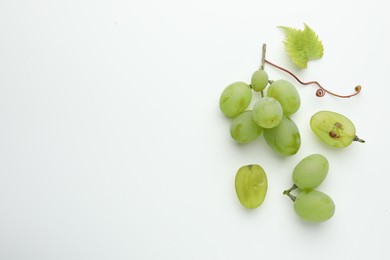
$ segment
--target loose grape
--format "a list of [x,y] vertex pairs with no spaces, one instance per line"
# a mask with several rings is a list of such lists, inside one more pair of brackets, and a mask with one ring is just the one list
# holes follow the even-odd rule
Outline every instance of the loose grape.
[[257,92],[259,92],[265,89],[268,84],[268,79],[269,81],[268,74],[262,69],[258,69],[260,70],[256,70],[252,75],[251,80],[251,85],[253,90]]
[[241,167],[238,171],[236,175],[235,181],[235,185],[236,193],[241,204],[246,208],[252,209],[259,207],[263,202],[265,198],[267,191],[268,186],[267,177],[265,172],[263,168],[259,165],[247,165]]
[[330,219],[334,215],[335,209],[335,205],[332,199],[326,194],[322,192],[314,190],[308,191],[302,191],[296,198],[294,205],[294,209],[297,215],[302,219],[306,221],[313,222],[323,222]]
[[247,111],[245,111],[236,117],[233,121],[230,130],[231,137],[237,142],[240,143],[246,143],[250,142],[254,140],[262,133],[263,129],[254,122],[251,109]]
[[293,171],[292,178],[295,185],[301,190],[310,190],[315,188],[321,184],[327,175],[329,167],[328,161],[323,155],[319,154],[313,154],[306,157],[299,162],[296,166]]
[[286,80],[277,80],[270,84],[270,85],[267,90],[267,95],[268,97],[272,97],[278,100],[282,107],[285,115],[290,115],[294,113],[299,109],[301,101],[300,102],[300,97],[298,92],[293,84]]
[[279,102],[275,99],[274,98],[264,97],[255,103],[252,110],[253,116],[254,121],[260,126],[264,128],[272,128],[278,125],[282,119],[283,115],[283,111],[281,106]]
[[287,116],[283,116],[283,117],[279,125],[273,128],[269,129],[264,129],[263,134],[264,132],[264,137],[268,145],[275,151],[280,154],[284,156],[289,156],[293,155],[297,153],[300,147],[301,142],[300,133],[298,128],[294,122]]
[[336,148],[343,148],[348,146],[354,141],[365,142],[356,136],[356,130],[354,125],[351,120],[344,116],[338,113],[329,111],[319,111],[312,116],[310,122],[311,129],[320,140],[329,145]]
[[219,103],[220,109],[226,116],[231,117],[235,117],[245,110],[249,105],[251,101],[252,97],[252,93],[251,89],[249,85],[243,82],[235,82],[226,87],[223,91],[220,97]]

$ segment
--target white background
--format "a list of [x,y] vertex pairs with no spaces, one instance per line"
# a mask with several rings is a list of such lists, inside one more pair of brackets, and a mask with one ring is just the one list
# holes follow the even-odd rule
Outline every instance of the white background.
[[[91,1],[1,0],[0,5],[0,259],[139,259],[390,259],[390,176],[388,160],[389,139],[388,120],[390,89],[389,15],[386,1],[248,1],[113,0]],[[304,80],[317,80],[333,92],[351,94],[355,85],[360,84],[364,87],[359,95],[350,99],[340,99],[327,95],[321,98],[315,96],[316,87],[296,85],[302,98],[301,109],[292,117],[301,131],[302,147],[295,156],[283,158],[275,154],[261,138],[248,145],[236,145],[229,135],[230,121],[219,112],[218,101],[223,88],[235,81],[248,81],[260,62],[262,43],[267,43],[267,59],[294,71]],[[328,176],[319,189],[329,194],[336,203],[336,213],[330,221],[317,225],[304,223],[294,214],[292,202],[281,192],[292,185],[291,171],[300,160],[311,153],[323,153],[331,163]],[[359,136],[366,140],[366,144],[354,143],[348,148],[336,150],[323,145],[310,130],[309,119],[315,112],[326,109],[342,113],[354,122]],[[307,70],[297,70],[282,49],[284,36],[277,25],[303,28],[305,22],[317,32],[325,47],[324,58],[310,62]],[[261,164],[268,174],[269,190],[263,206],[249,212],[238,203],[234,188],[234,178],[238,167],[252,163]],[[289,75],[266,65],[271,80],[283,78],[296,83]]]

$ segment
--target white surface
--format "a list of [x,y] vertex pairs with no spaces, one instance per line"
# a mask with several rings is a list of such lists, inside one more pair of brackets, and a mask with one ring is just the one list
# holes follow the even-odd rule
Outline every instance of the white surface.
[[[15,1],[0,1],[0,259],[245,259],[390,259],[390,209],[388,153],[389,145],[388,134],[390,43],[388,36],[390,21],[385,1],[213,1],[209,0],[187,1],[172,0],[156,1]],[[334,92],[349,94],[357,83],[363,86],[362,94],[346,101],[328,95],[317,99],[314,86],[298,87],[302,100],[302,107],[293,117],[301,131],[302,145],[297,155],[287,158],[276,156],[261,138],[251,145],[238,146],[229,137],[229,120],[223,117],[218,107],[219,95],[225,86],[236,80],[247,80],[260,63],[261,43],[267,42],[267,59],[293,69],[283,50],[283,34],[276,26],[281,25],[302,28],[304,21],[315,30],[324,43],[325,53],[323,59],[309,63],[309,69],[297,73],[303,80],[317,80]],[[299,160],[311,153],[323,153],[330,161],[330,173],[320,189],[333,197],[337,211],[331,221],[318,225],[305,224],[294,215],[291,201],[281,192],[291,186],[291,171]],[[330,149],[319,142],[309,128],[309,116],[322,109],[333,110],[348,116],[355,123],[359,135],[366,140],[366,144],[354,144],[343,150]],[[268,173],[269,191],[262,207],[252,211],[245,210],[238,204],[233,185],[236,169],[248,163],[260,163]],[[266,66],[271,78],[293,79],[286,74]]]

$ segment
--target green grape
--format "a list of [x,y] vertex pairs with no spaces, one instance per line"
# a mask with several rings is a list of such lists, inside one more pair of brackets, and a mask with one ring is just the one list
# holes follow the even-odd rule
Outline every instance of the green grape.
[[297,153],[300,147],[301,142],[300,133],[298,128],[294,122],[287,116],[283,116],[283,117],[279,125],[273,128],[269,129],[264,129],[263,134],[264,132],[264,137],[268,145],[275,151],[280,154],[284,156],[289,156],[293,155]]
[[252,111],[254,121],[260,126],[264,128],[272,128],[278,125],[282,119],[283,115],[283,111],[281,106],[279,102],[275,99],[273,98],[266,97],[262,98],[254,104]]
[[271,84],[270,85],[267,90],[267,95],[268,97],[272,97],[278,100],[282,107],[285,115],[290,115],[296,112],[299,108],[301,103],[299,94],[294,85],[288,81],[284,80],[278,80],[276,81],[275,81]]
[[251,80],[251,85],[253,90],[257,92],[259,92],[265,89],[268,84],[268,79],[269,81],[268,74],[262,69],[258,69],[260,70],[256,70],[252,75]]
[[240,143],[246,143],[250,142],[254,140],[262,133],[263,129],[254,122],[251,110],[247,110],[242,113],[235,118],[232,123],[230,130],[231,137],[237,142]]
[[326,194],[322,192],[315,190],[308,191],[302,191],[296,198],[294,204],[294,209],[297,215],[302,219],[306,221],[313,222],[323,222],[330,219],[334,215],[335,209],[335,205],[332,199]]
[[312,116],[310,122],[310,127],[317,137],[325,143],[333,147],[338,148],[343,148],[348,146],[354,141],[365,142],[356,136],[356,130],[354,125],[351,120],[344,116],[338,113],[329,111],[319,111]]
[[235,117],[245,110],[249,105],[251,101],[252,97],[252,93],[251,89],[249,85],[243,82],[235,82],[226,87],[223,91],[220,97],[219,103],[220,109],[226,116],[231,117]]
[[236,175],[235,181],[235,185],[236,193],[240,202],[245,208],[249,208],[251,209],[259,207],[263,202],[265,198],[267,192],[268,186],[267,177],[265,172],[263,168],[259,165],[247,165],[241,167],[238,171]]
[[296,166],[293,171],[292,178],[295,185],[301,190],[310,190],[315,188],[321,184],[327,175],[329,167],[328,161],[323,155],[319,154],[313,154],[306,157],[299,162]]

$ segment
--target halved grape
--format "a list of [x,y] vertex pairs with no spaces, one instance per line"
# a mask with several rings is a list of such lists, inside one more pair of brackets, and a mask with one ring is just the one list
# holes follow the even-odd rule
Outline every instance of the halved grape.
[[246,143],[250,142],[254,140],[262,133],[263,129],[254,122],[251,110],[247,110],[242,113],[236,117],[233,121],[230,129],[230,133],[232,137],[236,142],[241,143]]
[[334,215],[335,209],[335,205],[332,199],[326,194],[322,192],[315,190],[308,191],[302,191],[296,198],[294,205],[294,209],[297,215],[302,219],[306,221],[313,222],[323,222],[328,220]]
[[281,106],[279,102],[275,99],[273,98],[266,97],[262,98],[254,104],[252,111],[254,121],[260,126],[264,128],[272,128],[278,125],[282,119],[283,115],[283,111]]
[[220,97],[219,103],[220,109],[226,116],[231,117],[235,117],[245,110],[249,105],[251,101],[252,97],[252,93],[251,89],[249,85],[243,82],[235,82],[226,87],[223,91]]
[[300,133],[298,128],[294,122],[287,116],[283,116],[283,117],[279,125],[273,128],[269,129],[264,129],[263,131],[265,140],[270,147],[275,151],[280,154],[284,156],[289,156],[293,155],[297,153],[300,147],[301,142]]
[[263,168],[259,165],[253,164],[255,165],[250,165],[242,166],[238,171],[236,175],[235,181],[235,185],[236,193],[240,202],[244,207],[252,209],[260,206],[263,202],[265,198],[267,192],[268,186],[267,177],[265,172]]
[[354,125],[351,120],[344,116],[338,113],[330,111],[319,111],[312,116],[310,122],[311,129],[320,140],[329,145],[336,148],[341,148],[349,146],[353,141],[365,142],[360,139],[356,136],[356,130]]
[[310,190],[315,188],[319,186],[323,181],[327,175],[329,167],[328,161],[323,155],[319,154],[311,154],[300,161],[296,166],[293,171],[292,178],[295,185],[301,190]]
[[268,97],[272,97],[278,100],[282,107],[285,115],[290,115],[294,113],[299,109],[301,101],[300,102],[300,97],[298,92],[293,84],[286,80],[277,80],[270,84],[270,85],[267,90],[267,95]]
[[262,69],[258,69],[260,70],[256,70],[252,75],[251,80],[251,85],[253,90],[257,92],[259,92],[265,89],[268,84],[268,79],[269,81],[268,74]]

